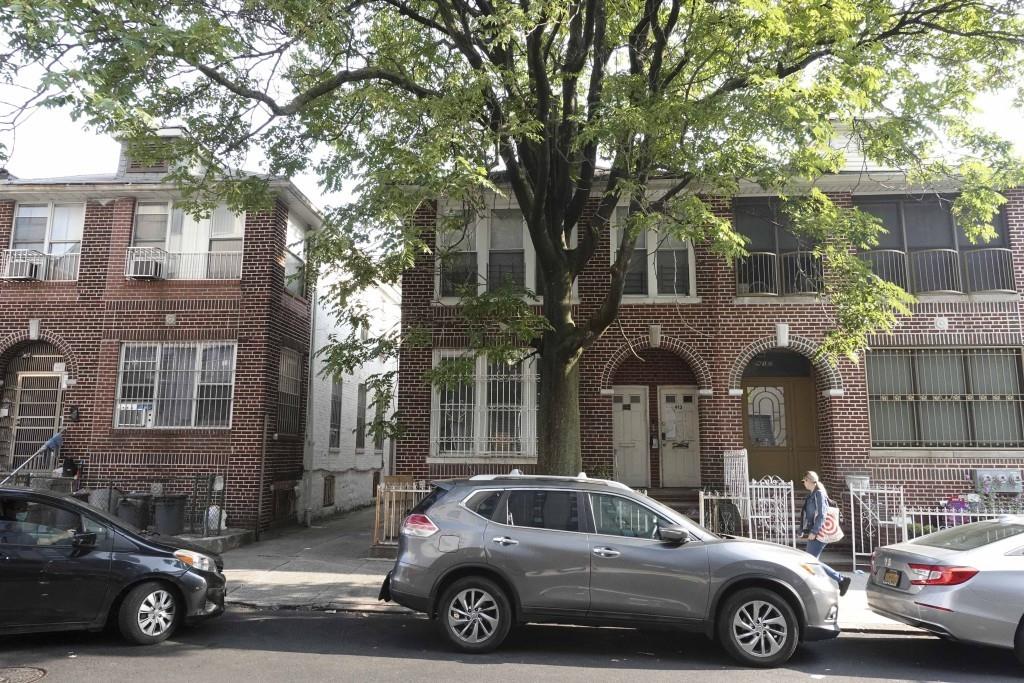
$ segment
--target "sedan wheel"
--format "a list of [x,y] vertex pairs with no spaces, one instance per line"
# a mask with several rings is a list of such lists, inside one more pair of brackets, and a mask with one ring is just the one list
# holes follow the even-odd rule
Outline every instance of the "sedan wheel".
[[466,577],[455,582],[444,592],[439,607],[439,619],[449,640],[461,650],[476,653],[488,652],[498,647],[508,634],[511,626],[511,607],[507,597],[500,587],[488,579],[481,577]]
[[723,606],[718,619],[718,633],[720,641],[733,658],[746,665],[768,667],[780,665],[791,657],[799,642],[799,627],[792,609],[781,596],[769,590],[753,588],[740,591],[729,598]]
[[172,634],[181,616],[180,602],[175,593],[166,585],[156,582],[147,582],[132,589],[125,597],[121,604],[118,616],[119,629],[125,638],[137,644],[152,644],[163,641]]

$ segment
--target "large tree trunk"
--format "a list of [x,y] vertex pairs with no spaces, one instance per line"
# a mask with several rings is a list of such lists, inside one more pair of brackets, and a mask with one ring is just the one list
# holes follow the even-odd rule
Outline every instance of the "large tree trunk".
[[540,374],[540,395],[538,405],[538,458],[539,472],[544,474],[574,476],[582,470],[581,445],[581,419],[579,407],[579,359],[582,351],[577,351],[567,358],[558,353],[541,354],[538,363]]

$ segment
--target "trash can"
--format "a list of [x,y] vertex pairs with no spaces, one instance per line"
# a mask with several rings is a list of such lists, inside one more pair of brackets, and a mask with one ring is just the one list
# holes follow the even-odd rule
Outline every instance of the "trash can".
[[150,504],[152,497],[149,493],[132,493],[127,495],[119,501],[116,510],[116,516],[141,530],[145,529],[149,524],[149,518]]
[[154,527],[157,534],[173,536],[180,534],[184,531],[185,525],[186,503],[188,496],[183,494],[161,496],[154,499]]

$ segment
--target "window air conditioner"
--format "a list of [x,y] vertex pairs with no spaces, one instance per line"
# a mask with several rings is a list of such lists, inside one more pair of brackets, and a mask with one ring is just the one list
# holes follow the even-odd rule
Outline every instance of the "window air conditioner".
[[154,280],[163,279],[163,263],[161,259],[152,257],[137,257],[132,260],[129,276],[134,279],[143,279]]
[[40,264],[35,261],[23,259],[12,259],[8,261],[4,270],[4,278],[18,280],[39,280]]

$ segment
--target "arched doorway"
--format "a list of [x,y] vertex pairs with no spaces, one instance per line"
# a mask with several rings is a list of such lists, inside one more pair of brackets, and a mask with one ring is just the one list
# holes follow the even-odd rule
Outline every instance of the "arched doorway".
[[652,487],[696,487],[700,485],[700,454],[697,381],[687,361],[665,348],[647,348],[625,357],[613,374],[612,423],[615,478],[631,486]]
[[[13,469],[19,466],[59,430],[62,410],[65,357],[57,347],[47,342],[39,341],[19,345],[8,351],[0,361],[3,384],[0,388],[0,471]],[[32,470],[48,470],[53,468],[53,459],[37,459],[28,468]]]
[[795,352],[780,349],[762,352],[753,357],[743,372],[742,385],[744,393],[744,442],[748,452],[750,477],[757,478],[773,475],[797,482],[806,471],[818,469],[819,456],[815,370],[808,358]]

